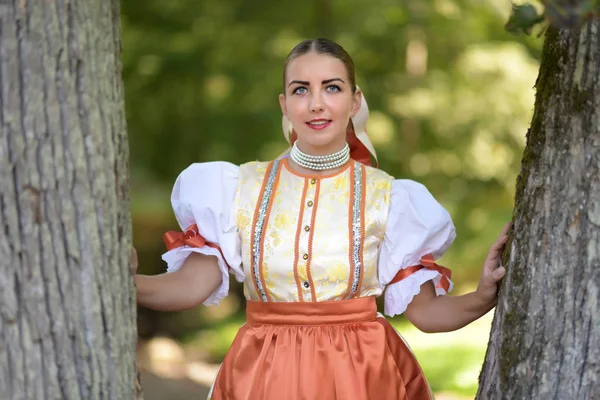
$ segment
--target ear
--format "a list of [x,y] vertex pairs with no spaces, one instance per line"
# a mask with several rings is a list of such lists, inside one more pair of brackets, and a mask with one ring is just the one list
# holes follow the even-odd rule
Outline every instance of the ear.
[[352,118],[357,114],[360,109],[362,101],[362,93],[358,87],[353,95],[351,108],[350,113],[350,117]]
[[280,94],[279,97],[279,101],[281,110],[283,115],[286,116],[287,112],[287,108],[285,103],[286,97],[284,94]]

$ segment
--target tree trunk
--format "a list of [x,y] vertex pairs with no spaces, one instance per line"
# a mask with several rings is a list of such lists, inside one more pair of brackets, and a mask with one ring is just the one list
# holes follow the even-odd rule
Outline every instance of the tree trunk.
[[547,31],[536,89],[535,109],[517,185],[512,239],[507,250],[507,273],[501,289],[478,393],[478,399],[600,399],[600,74],[600,22],[586,23],[580,30],[559,30],[552,28]]
[[136,330],[135,297],[129,269],[131,234],[128,192],[128,155],[120,58],[119,0],[0,0],[0,378],[0,397],[10,399],[131,399],[137,397],[135,360]]

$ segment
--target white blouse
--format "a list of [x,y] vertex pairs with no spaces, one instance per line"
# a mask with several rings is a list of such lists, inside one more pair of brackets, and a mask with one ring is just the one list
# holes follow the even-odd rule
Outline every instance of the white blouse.
[[[389,284],[400,270],[419,264],[421,257],[430,254],[436,259],[443,255],[455,238],[455,229],[449,214],[433,197],[423,185],[409,180],[392,180],[388,216],[384,234],[379,247],[378,268],[377,276],[380,284],[386,287],[384,305],[386,315],[393,316],[403,313],[414,296],[420,292],[421,285],[431,279],[436,286],[442,277],[438,271],[424,268],[393,284]],[[193,252],[216,256],[223,276],[222,284],[203,304],[215,305],[228,294],[230,271],[240,283],[246,279],[242,262],[241,240],[235,214],[235,200],[239,185],[239,167],[227,162],[194,163],[179,175],[173,189],[171,200],[175,215],[182,231],[195,223],[201,235],[208,241],[219,245],[223,254],[211,247],[196,248],[184,246],[173,249],[162,255],[167,264],[168,273],[179,269],[189,254]],[[444,289],[436,288],[436,294],[441,295],[446,293]]]

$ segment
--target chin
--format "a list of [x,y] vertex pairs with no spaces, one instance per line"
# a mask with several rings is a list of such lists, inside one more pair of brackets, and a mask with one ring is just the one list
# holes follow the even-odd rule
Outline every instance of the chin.
[[298,140],[302,143],[312,147],[327,147],[332,146],[342,141],[340,137],[330,132],[304,132],[298,136]]

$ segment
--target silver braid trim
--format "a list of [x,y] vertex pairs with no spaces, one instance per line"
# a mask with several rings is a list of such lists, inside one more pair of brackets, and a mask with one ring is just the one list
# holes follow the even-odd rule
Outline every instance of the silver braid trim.
[[259,207],[256,223],[254,227],[253,252],[252,263],[251,268],[258,292],[263,301],[268,301],[266,290],[263,286],[260,277],[260,262],[262,251],[261,245],[261,240],[263,236],[267,213],[268,206],[270,202],[273,193],[273,189],[280,163],[280,160],[275,160],[270,171],[264,191]]
[[361,225],[363,216],[361,207],[362,203],[363,188],[363,184],[362,180],[363,174],[362,166],[358,163],[354,161],[354,185],[352,189],[354,194],[351,214],[352,216],[352,243],[350,244],[352,247],[352,259],[354,266],[354,273],[350,291],[347,297],[348,300],[353,297],[358,291],[362,270],[361,256],[362,232]]

